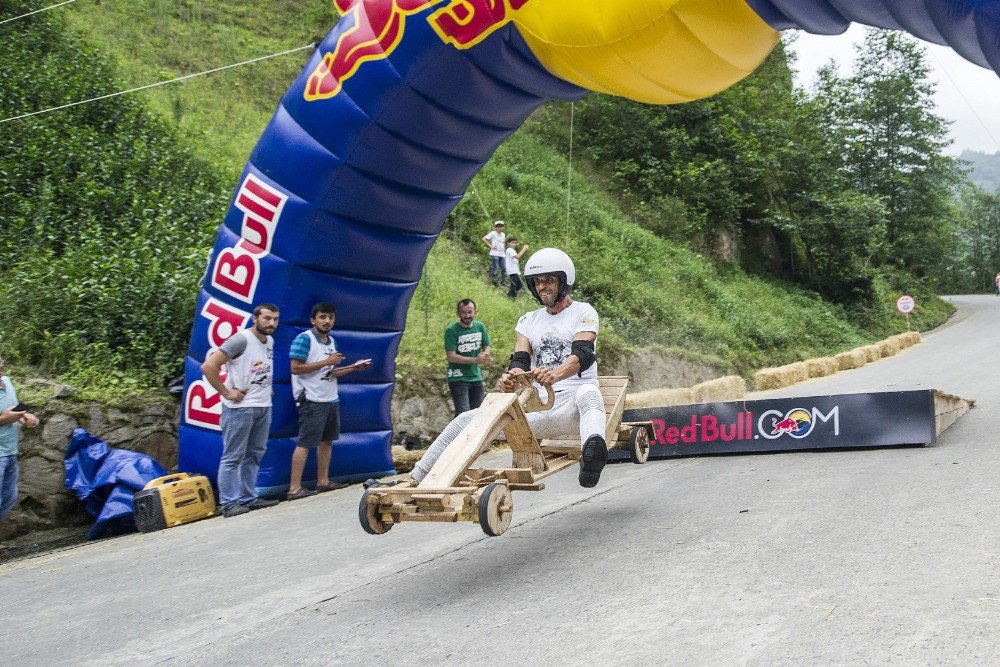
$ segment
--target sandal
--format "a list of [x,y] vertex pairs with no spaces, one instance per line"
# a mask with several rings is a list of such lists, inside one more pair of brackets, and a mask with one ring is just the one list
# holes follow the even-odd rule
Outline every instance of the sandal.
[[346,488],[350,485],[344,483],[332,481],[327,485],[318,485],[314,488],[316,493],[321,493]]
[[290,493],[286,496],[288,501],[295,500],[315,495],[316,492],[304,488],[295,493]]

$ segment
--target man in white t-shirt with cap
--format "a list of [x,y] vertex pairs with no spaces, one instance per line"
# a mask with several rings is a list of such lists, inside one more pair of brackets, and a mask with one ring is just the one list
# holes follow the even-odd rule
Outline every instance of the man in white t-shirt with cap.
[[[575,267],[566,253],[556,248],[543,248],[528,258],[524,273],[528,288],[543,307],[521,316],[515,328],[516,342],[509,368],[500,378],[499,390],[513,393],[519,385],[512,376],[525,373],[531,374],[537,383],[551,388],[556,394],[552,409],[526,414],[534,436],[540,439],[562,436],[578,430],[582,447],[579,483],[588,488],[597,485],[609,452],[605,440],[606,414],[598,383],[596,348],[599,320],[596,310],[589,304],[571,300],[570,291],[575,281]],[[445,429],[410,473],[417,482],[424,478],[449,444],[454,441],[476,414],[475,410],[458,415]]]
[[503,220],[499,220],[494,223],[494,230],[489,233],[482,238],[483,243],[490,247],[489,254],[491,262],[490,275],[492,281],[494,285],[506,285],[505,257],[506,243],[505,224]]
[[[219,501],[226,518],[253,510],[275,505],[279,501],[260,498],[256,495],[255,486],[261,460],[266,450],[271,417],[273,372],[273,334],[279,323],[279,310],[275,304],[263,303],[254,308],[251,328],[238,331],[219,347],[211,351],[201,368],[206,380],[221,395],[222,411],[220,423],[223,441],[223,450],[218,472]],[[223,364],[228,369],[225,381],[220,378]]]

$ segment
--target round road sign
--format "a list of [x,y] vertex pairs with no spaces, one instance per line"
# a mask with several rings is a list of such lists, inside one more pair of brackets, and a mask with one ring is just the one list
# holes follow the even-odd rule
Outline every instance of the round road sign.
[[897,298],[896,307],[899,312],[903,314],[907,314],[913,311],[915,307],[915,301],[912,296],[906,295]]

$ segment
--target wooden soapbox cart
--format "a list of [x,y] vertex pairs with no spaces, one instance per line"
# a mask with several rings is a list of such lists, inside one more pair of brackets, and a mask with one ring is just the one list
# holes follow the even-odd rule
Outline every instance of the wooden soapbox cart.
[[[491,393],[486,396],[476,415],[436,462],[426,477],[417,484],[373,485],[364,492],[358,509],[361,526],[370,534],[382,534],[390,530],[394,524],[407,521],[478,522],[488,536],[498,536],[509,528],[513,513],[512,491],[541,491],[544,487],[543,479],[574,464],[581,457],[581,444],[578,435],[538,441],[531,430],[525,414],[552,408],[554,393],[547,389],[547,400],[543,401],[527,375],[517,376],[522,385],[513,393]],[[629,378],[607,375],[598,379],[607,415],[606,441],[610,449],[628,449],[632,462],[640,464],[648,459],[650,431],[648,424],[621,424]],[[505,468],[474,468],[470,467],[492,444],[502,432],[512,453],[512,466]]]

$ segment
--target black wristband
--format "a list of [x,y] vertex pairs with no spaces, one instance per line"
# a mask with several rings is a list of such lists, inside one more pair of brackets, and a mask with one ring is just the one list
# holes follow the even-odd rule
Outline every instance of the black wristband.
[[507,370],[510,370],[516,368],[520,369],[526,372],[530,371],[530,363],[531,361],[529,353],[524,351],[519,351],[512,354],[510,359],[510,363]]

